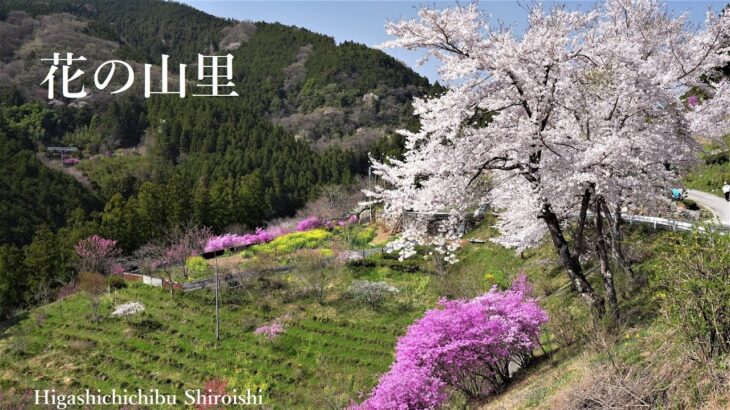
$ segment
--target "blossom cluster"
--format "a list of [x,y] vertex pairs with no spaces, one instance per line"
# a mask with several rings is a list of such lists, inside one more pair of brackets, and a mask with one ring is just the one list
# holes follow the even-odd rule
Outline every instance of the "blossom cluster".
[[75,165],[79,163],[80,161],[79,159],[75,158],[68,158],[63,160],[63,164],[66,165]]
[[115,263],[111,268],[111,269],[110,273],[114,275],[122,275],[124,272],[125,271],[124,266],[118,263]]
[[257,228],[254,234],[249,234],[240,235],[234,234],[226,234],[210,238],[205,247],[204,252],[212,252],[226,249],[265,243],[267,243],[288,232],[282,228],[275,227],[269,229]]
[[117,240],[107,239],[97,235],[92,235],[78,242],[74,248],[80,259],[80,269],[83,271],[89,271],[102,273],[106,273],[111,270],[114,258],[120,255],[121,251],[117,246]]
[[510,379],[509,363],[514,362],[523,365],[537,345],[541,327],[548,319],[546,312],[528,294],[531,290],[524,275],[520,275],[509,290],[502,291],[492,288],[488,293],[471,300],[442,300],[438,308],[427,311],[424,316],[409,327],[406,333],[397,343],[395,361],[388,372],[380,378],[379,383],[366,401],[350,408],[357,409],[432,409],[440,407],[448,397],[448,388],[458,390],[470,397],[484,397],[502,388]]
[[301,232],[317,228],[323,225],[322,221],[316,216],[311,216],[300,221],[296,225],[296,230]]
[[284,332],[284,327],[279,321],[275,321],[270,324],[261,326],[255,329],[254,332],[257,335],[262,336],[271,341],[275,340],[278,336]]
[[[226,249],[259,244],[267,243],[272,241],[278,237],[291,232],[283,227],[272,227],[267,229],[261,228],[257,228],[253,234],[246,234],[242,235],[234,234],[227,234],[211,237],[204,248],[204,252],[214,252]],[[334,221],[323,221],[319,218],[315,216],[308,217],[297,222],[296,227],[296,231],[302,232],[322,227],[330,229],[336,226],[344,227],[357,222],[357,216],[353,215],[345,219]]]

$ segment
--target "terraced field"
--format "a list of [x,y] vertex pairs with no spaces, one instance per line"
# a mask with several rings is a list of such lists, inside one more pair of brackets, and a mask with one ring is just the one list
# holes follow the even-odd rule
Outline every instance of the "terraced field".
[[[308,299],[288,300],[284,289],[268,292],[225,289],[221,314],[222,340],[216,342],[214,332],[214,294],[210,291],[178,294],[173,301],[165,290],[137,284],[131,285],[104,297],[102,311],[104,317],[98,325],[91,321],[89,303],[85,296],[78,294],[31,312],[19,323],[0,335],[0,384],[4,392],[43,388],[72,391],[150,388],[159,388],[162,393],[183,396],[183,390],[203,388],[205,382],[214,379],[227,379],[229,391],[262,388],[266,391],[264,401],[274,408],[302,408],[304,402],[311,408],[322,408],[327,402],[345,404],[359,393],[368,391],[390,364],[396,339],[413,319],[421,314],[425,306],[402,300],[376,311],[337,295],[321,305]],[[273,342],[252,333],[255,327],[281,317],[285,318],[286,332]],[[113,318],[108,315],[113,306],[129,301],[140,301],[146,305],[146,312],[127,318]],[[392,282],[399,283],[406,299],[416,296],[407,287],[408,277],[395,273]],[[281,277],[277,286],[286,283],[286,277]]]
[[390,364],[396,336],[402,332],[414,315],[369,315],[355,312],[340,319],[314,317],[292,320],[281,337],[272,343],[253,334],[250,324],[267,322],[272,316],[252,306],[226,304],[222,312],[222,340],[217,344],[214,335],[214,310],[208,294],[181,295],[174,301],[162,290],[141,285],[133,285],[106,299],[107,311],[113,304],[130,300],[145,301],[146,312],[129,320],[108,318],[97,324],[88,321],[89,309],[83,296],[76,295],[46,307],[6,333],[0,343],[3,388],[66,388],[70,390],[154,387],[170,392],[201,388],[205,381],[217,378],[227,379],[231,387],[243,388],[261,386],[269,392],[268,402],[279,409],[295,403],[313,403],[313,399],[327,391],[336,396],[338,389],[367,389]]
[[[450,274],[437,275],[432,261],[421,257],[401,262],[393,255],[376,254],[363,261],[337,267],[331,265],[324,298],[319,298],[307,291],[301,272],[293,271],[266,275],[253,279],[242,287],[222,289],[221,341],[215,339],[214,293],[211,289],[179,294],[172,300],[167,290],[130,282],[127,287],[107,294],[102,298],[100,323],[93,323],[88,296],[77,294],[29,312],[17,323],[0,332],[0,394],[19,396],[29,389],[52,388],[62,392],[83,392],[85,388],[109,392],[113,389],[159,389],[162,394],[176,394],[182,401],[186,389],[203,389],[206,383],[215,379],[226,380],[228,392],[263,389],[266,408],[341,408],[368,393],[392,362],[395,343],[410,323],[436,304],[440,296],[465,297],[485,291],[495,284],[505,285],[519,269],[532,273],[544,270],[545,258],[534,256],[525,261],[508,250],[488,242],[475,245],[466,244],[460,255],[461,263],[449,268]],[[398,288],[400,292],[375,308],[353,299],[347,291],[354,280],[381,281]],[[275,258],[296,266],[299,251],[330,254],[335,238],[316,244],[320,249],[273,252]],[[124,318],[110,317],[113,306],[137,300],[146,306],[145,312]],[[276,320],[284,322],[285,332],[272,342],[255,334],[255,328]],[[472,237],[489,238],[494,232],[486,225],[470,233]]]

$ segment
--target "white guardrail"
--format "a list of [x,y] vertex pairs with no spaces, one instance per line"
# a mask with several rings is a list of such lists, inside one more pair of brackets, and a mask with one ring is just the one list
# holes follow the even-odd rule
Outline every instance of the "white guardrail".
[[638,215],[622,215],[622,219],[630,224],[643,224],[653,226],[654,229],[680,230],[685,231],[698,230],[703,231],[710,227],[710,230],[729,231],[730,227],[717,224],[713,225],[694,224],[689,222],[679,221],[664,218]]

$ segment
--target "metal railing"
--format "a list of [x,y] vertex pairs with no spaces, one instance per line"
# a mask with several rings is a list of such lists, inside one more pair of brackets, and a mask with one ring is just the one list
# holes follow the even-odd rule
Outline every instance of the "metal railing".
[[630,225],[639,224],[649,225],[655,229],[660,229],[689,231],[696,230],[703,231],[707,229],[726,232],[730,231],[730,227],[717,224],[712,225],[706,224],[696,224],[688,222],[680,221],[657,217],[637,215],[622,215],[622,220],[629,223]]

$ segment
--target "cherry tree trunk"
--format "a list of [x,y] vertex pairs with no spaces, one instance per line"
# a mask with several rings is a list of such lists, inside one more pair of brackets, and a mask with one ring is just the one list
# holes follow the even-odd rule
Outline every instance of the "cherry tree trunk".
[[622,244],[623,239],[620,228],[621,220],[621,204],[616,204],[615,209],[612,216],[607,205],[604,201],[602,208],[603,208],[605,213],[609,218],[610,235],[611,241],[612,255],[623,271],[627,274],[632,285],[638,285],[639,282],[630,262],[626,258],[623,253]]
[[603,279],[608,305],[608,313],[610,318],[617,319],[619,314],[619,310],[612,272],[609,264],[607,248],[603,226],[603,205],[605,201],[602,196],[598,196],[595,201],[594,216],[594,222],[596,233],[596,250],[599,260],[600,271]]
[[566,270],[575,289],[586,303],[591,307],[600,318],[604,313],[604,302],[602,298],[597,295],[585,276],[581,265],[576,255],[571,253],[569,245],[562,231],[557,215],[551,210],[549,205],[544,205],[541,217],[547,225],[552,240],[558,255],[561,263]]

